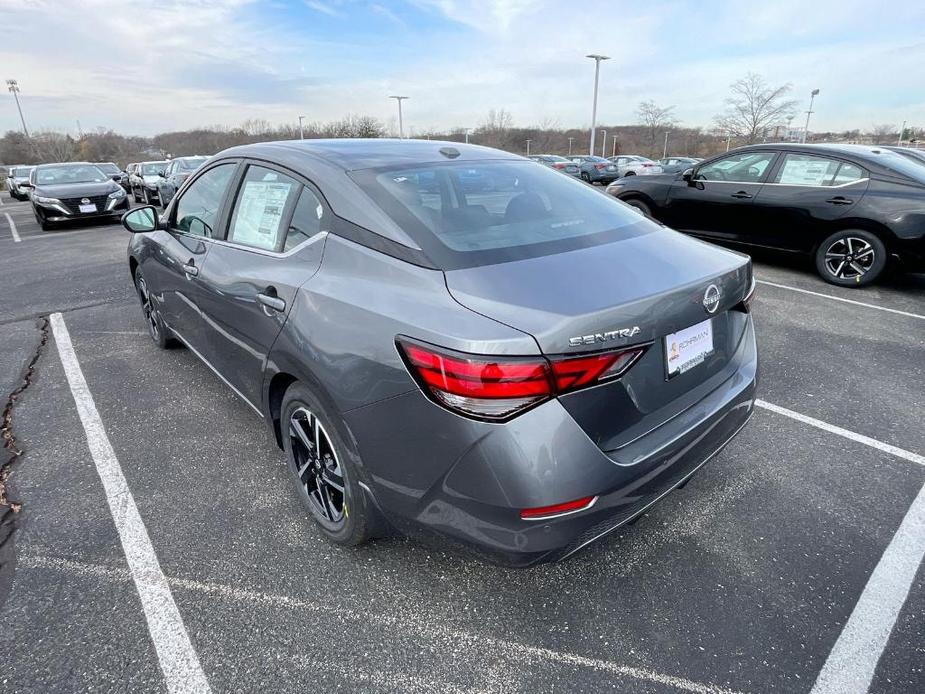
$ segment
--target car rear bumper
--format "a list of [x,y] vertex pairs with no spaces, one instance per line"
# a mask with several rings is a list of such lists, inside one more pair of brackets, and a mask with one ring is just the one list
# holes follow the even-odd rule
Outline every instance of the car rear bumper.
[[[357,442],[371,493],[384,516],[402,532],[441,544],[457,545],[495,562],[517,566],[562,559],[635,518],[692,475],[731,440],[752,415],[757,381],[757,352],[750,318],[728,377],[682,413],[615,451],[605,452],[593,442],[558,400],[550,401],[502,425],[470,421],[441,409],[416,391],[346,413],[345,418]],[[520,509],[548,506],[589,496],[597,497],[592,507],[569,515],[543,520],[521,520]]]

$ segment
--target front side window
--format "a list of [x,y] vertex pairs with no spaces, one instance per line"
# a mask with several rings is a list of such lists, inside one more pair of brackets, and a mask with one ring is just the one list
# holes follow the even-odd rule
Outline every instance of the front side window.
[[760,182],[765,172],[775,157],[776,152],[763,151],[759,152],[745,152],[733,154],[714,161],[700,167],[696,173],[695,180],[755,183]]
[[547,167],[536,167],[526,161],[496,161],[436,163],[410,168],[392,168],[355,171],[350,174],[397,224],[410,234],[434,263],[446,270],[502,262],[595,246],[647,233],[655,227],[643,223],[639,215],[609,196],[602,195],[584,184]]
[[820,186],[830,186],[841,163],[837,160],[812,155],[789,153],[784,155],[783,161],[774,182],[785,185]]
[[214,227],[223,199],[236,167],[236,163],[227,163],[212,168],[196,179],[184,192],[177,203],[175,227],[181,231],[210,238],[214,236]]
[[258,166],[249,166],[236,201],[228,241],[265,250],[276,250],[283,230],[284,213],[291,198],[296,194],[300,186],[297,181],[278,172]]

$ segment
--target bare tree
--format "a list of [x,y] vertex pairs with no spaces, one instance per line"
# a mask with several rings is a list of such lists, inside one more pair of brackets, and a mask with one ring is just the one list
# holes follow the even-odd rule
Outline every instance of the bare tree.
[[73,161],[78,157],[79,149],[77,142],[68,134],[50,131],[33,132],[32,143],[40,162],[62,162]]
[[513,125],[513,119],[511,114],[503,108],[497,110],[493,109],[489,110],[485,121],[479,127],[480,130],[488,133],[502,133],[510,129]]
[[653,100],[648,100],[640,103],[637,109],[637,115],[641,123],[648,129],[650,142],[655,142],[660,132],[672,127],[678,122],[673,114],[675,106],[663,107],[659,107]]
[[895,142],[898,136],[896,126],[892,124],[876,124],[872,129],[870,134],[874,144],[887,144]]
[[732,95],[726,99],[726,111],[715,117],[716,126],[733,136],[744,138],[747,143],[753,143],[770,127],[794,114],[797,104],[796,100],[786,98],[791,89],[790,83],[775,87],[767,84],[761,76],[750,72],[746,76],[730,85]]

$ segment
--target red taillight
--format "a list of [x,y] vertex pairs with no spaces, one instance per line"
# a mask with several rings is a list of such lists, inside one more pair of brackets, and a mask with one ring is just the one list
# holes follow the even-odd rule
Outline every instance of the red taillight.
[[598,163],[594,165],[594,168],[598,170],[603,170],[606,166],[606,165],[602,163]]
[[567,164],[559,162],[561,163],[555,163],[553,164],[553,168],[559,169],[563,169],[567,166],[565,165]]
[[575,357],[498,357],[462,354],[400,339],[396,341],[413,374],[427,394],[440,404],[450,409],[473,417],[497,421],[504,420],[557,395],[603,382],[621,376],[645,350],[639,347],[626,350]]
[[520,517],[525,520],[539,520],[551,518],[588,509],[593,505],[597,498],[596,496],[590,496],[563,503],[548,506],[525,509],[520,511]]

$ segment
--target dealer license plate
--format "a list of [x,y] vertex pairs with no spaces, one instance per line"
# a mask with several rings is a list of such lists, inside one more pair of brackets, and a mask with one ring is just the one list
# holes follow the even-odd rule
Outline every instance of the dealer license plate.
[[94,204],[79,204],[79,211],[82,213],[93,213],[97,212],[97,206]]
[[712,318],[665,337],[665,348],[668,378],[672,377],[685,372],[704,362],[714,351],[713,341]]

